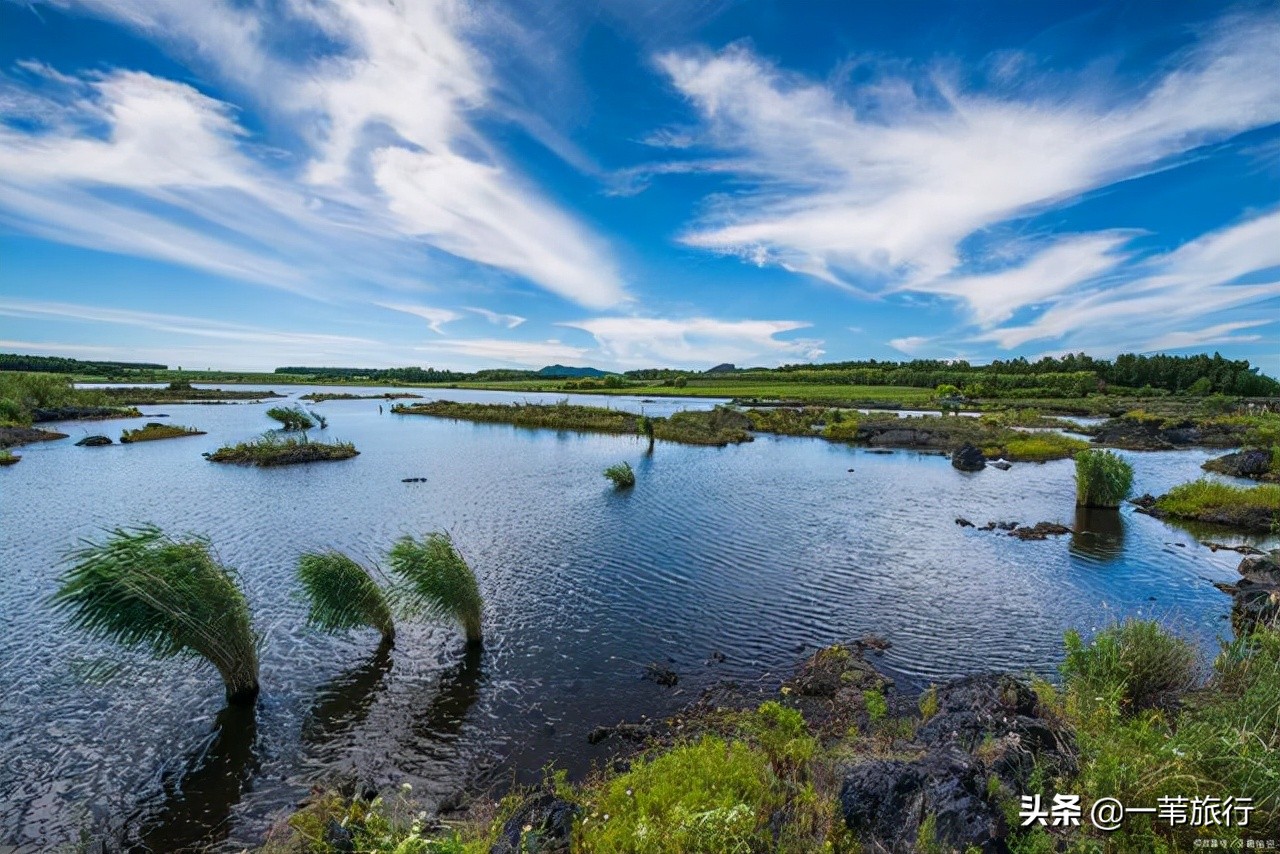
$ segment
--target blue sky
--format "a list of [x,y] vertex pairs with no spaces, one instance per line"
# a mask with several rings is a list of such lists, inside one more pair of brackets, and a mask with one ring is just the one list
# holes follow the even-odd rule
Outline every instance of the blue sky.
[[901,3],[499,0],[261,0],[0,0],[0,350],[237,369],[296,364],[538,367],[555,362],[619,369],[919,357],[985,360],[1083,350],[1093,353],[1218,350],[1280,373],[1280,4],[940,2]]

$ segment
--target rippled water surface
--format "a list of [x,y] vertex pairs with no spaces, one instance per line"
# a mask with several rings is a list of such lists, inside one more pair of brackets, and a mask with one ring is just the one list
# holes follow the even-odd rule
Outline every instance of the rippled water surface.
[[[718,678],[756,679],[791,668],[802,649],[875,632],[893,641],[882,663],[909,686],[989,668],[1053,672],[1066,626],[1094,627],[1123,614],[1143,613],[1171,621],[1209,648],[1225,632],[1229,601],[1210,582],[1234,578],[1235,553],[1208,551],[1186,532],[1130,511],[1077,517],[1069,461],[962,474],[941,457],[902,452],[882,456],[814,439],[766,437],[724,449],[659,444],[651,456],[639,440],[395,416],[376,400],[326,402],[327,437],[354,441],[362,454],[351,461],[267,470],[210,464],[200,454],[269,427],[262,404],[144,406],[209,432],[206,436],[107,448],[74,448],[76,437],[134,427],[148,419],[60,425],[71,439],[23,448],[21,464],[0,470],[0,709],[0,843],[36,851],[90,834],[111,833],[135,847],[171,852],[202,843],[251,844],[316,782],[346,773],[382,785],[409,781],[423,797],[441,803],[465,787],[536,777],[547,760],[581,773],[599,755],[584,737],[596,725],[670,712]],[[46,605],[67,548],[108,528],[144,522],[210,536],[223,560],[239,570],[262,640],[262,697],[255,714],[224,709],[216,673],[190,660],[156,662],[85,640],[54,617]],[[465,655],[458,632],[446,626],[404,624],[392,653],[378,657],[372,631],[331,637],[307,631],[292,569],[300,552],[334,547],[376,562],[396,537],[447,529],[476,569],[487,604],[484,654]],[[1133,454],[1137,492],[1157,492],[1198,475],[1206,451]],[[1088,532],[1032,543],[956,526],[957,515],[975,520],[1061,521]],[[714,402],[612,398],[585,401],[659,414]],[[636,488],[614,493],[600,471],[620,459],[636,468]],[[667,661],[682,677],[674,691],[641,679],[643,663]],[[431,398],[548,402],[546,395],[446,391]],[[722,664],[706,664],[713,650],[728,656]]]

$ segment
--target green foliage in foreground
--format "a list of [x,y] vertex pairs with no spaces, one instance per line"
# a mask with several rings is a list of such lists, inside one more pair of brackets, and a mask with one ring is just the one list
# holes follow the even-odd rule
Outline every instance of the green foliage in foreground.
[[217,669],[224,682],[229,703],[250,703],[258,693],[257,639],[251,627],[249,608],[233,571],[216,562],[205,539],[172,540],[152,525],[131,530],[117,529],[102,543],[88,542],[70,557],[75,562],[62,576],[52,600],[54,607],[90,636],[130,646],[147,648],[160,658],[191,654],[205,659]]
[[275,466],[320,461],[344,460],[359,455],[353,444],[344,442],[327,443],[310,440],[306,437],[281,437],[271,432],[255,440],[221,448],[207,456],[210,461],[246,464],[260,466]]
[[164,424],[152,421],[141,428],[123,431],[120,438],[121,444],[190,436],[204,435],[204,432],[192,427],[174,424]]
[[[1085,820],[1077,827],[1020,828],[1018,793],[1008,791],[995,776],[987,781],[986,794],[1008,815],[1008,849],[1015,854],[1190,851],[1209,837],[1223,840],[1266,839],[1280,833],[1280,633],[1265,628],[1223,648],[1205,682],[1198,679],[1195,648],[1154,623],[1132,620],[1102,630],[1088,643],[1069,633],[1061,690],[1039,679],[1033,683],[1042,711],[1072,729],[1079,752],[1079,770],[1059,780],[1035,770],[1027,787],[1051,801],[1054,793],[1080,795]],[[557,773],[547,781],[559,796],[581,806],[572,850],[589,854],[609,852],[852,852],[864,850],[845,831],[838,804],[840,770],[855,761],[912,758],[904,746],[919,718],[901,717],[878,705],[868,736],[852,728],[842,736],[822,735],[783,699],[741,712],[721,710],[708,719],[685,718],[687,734],[673,743],[655,744],[620,770],[605,770],[572,787]],[[353,831],[360,852],[489,852],[503,824],[523,799],[516,791],[495,810],[446,832],[425,830],[412,803],[397,797],[366,802],[325,795],[290,819],[294,847],[268,845],[264,852],[335,853],[322,831],[333,820]],[[1099,832],[1086,820],[1093,801],[1106,797],[1130,807],[1158,807],[1160,797],[1251,798],[1254,808],[1247,827],[1174,825],[1151,814],[1129,813],[1120,831]],[[915,851],[940,851],[937,819],[924,816]],[[938,696],[932,689],[920,698],[920,719],[937,713]]]
[[423,541],[406,536],[397,542],[389,552],[388,561],[391,569],[403,582],[397,590],[397,597],[410,613],[446,617],[456,620],[464,630],[469,644],[481,644],[484,637],[481,624],[483,604],[475,574],[454,546],[447,533],[431,533]]
[[1132,466],[1120,456],[1110,451],[1098,450],[1085,450],[1075,456],[1075,477],[1078,506],[1111,508],[1118,507],[1129,496],[1134,474]]
[[299,406],[291,407],[273,407],[267,410],[266,415],[281,424],[283,429],[287,431],[299,431],[313,428],[316,423],[311,414],[306,411]]
[[310,605],[308,620],[310,624],[325,631],[334,632],[368,626],[380,631],[385,643],[393,643],[395,636],[394,622],[387,599],[382,589],[364,567],[349,557],[337,551],[301,555],[296,573]]
[[635,482],[635,477],[634,472],[628,462],[622,462],[608,467],[604,470],[604,476],[613,482],[614,486],[618,488],[628,488],[634,486]]
[[[1107,851],[1192,850],[1196,833],[1220,838],[1269,837],[1280,831],[1280,633],[1261,630],[1224,648],[1206,685],[1179,695],[1177,704],[1155,702],[1189,677],[1185,644],[1155,624],[1130,622],[1104,630],[1087,646],[1069,637],[1062,708],[1074,727],[1082,756],[1079,776],[1058,783],[1055,790],[1080,794],[1085,808],[1099,797],[1115,797],[1128,806],[1157,806],[1159,797],[1252,798],[1254,809],[1247,828],[1174,826],[1151,815],[1131,814],[1120,831],[1106,837]],[[1172,675],[1161,675],[1159,669],[1170,666]]]

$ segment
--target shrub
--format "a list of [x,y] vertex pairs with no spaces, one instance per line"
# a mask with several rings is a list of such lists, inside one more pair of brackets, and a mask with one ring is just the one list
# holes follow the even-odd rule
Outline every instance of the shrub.
[[1164,707],[1196,683],[1196,655],[1194,647],[1187,641],[1167,632],[1156,622],[1131,618],[1101,631],[1086,645],[1076,631],[1069,631],[1066,636],[1066,656],[1061,668],[1068,688],[1086,708],[1101,708],[1123,715],[1147,709]]
[[307,430],[315,426],[315,422],[310,414],[297,405],[292,407],[274,407],[267,410],[266,415],[281,424],[284,430],[289,431]]
[[453,618],[462,626],[469,644],[480,644],[483,639],[481,623],[483,604],[475,574],[458,552],[447,534],[433,533],[420,541],[407,536],[398,541],[388,553],[390,568],[403,580],[396,594],[409,612]]
[[251,627],[249,608],[233,572],[216,562],[206,539],[172,540],[152,525],[132,530],[116,529],[103,544],[88,542],[70,556],[75,563],[61,576],[59,588],[52,598],[54,607],[91,636],[130,646],[147,647],[159,658],[188,655],[203,657],[217,669],[224,682],[229,703],[251,703],[259,691],[256,637]]
[[1111,451],[1097,450],[1087,450],[1075,455],[1076,469],[1077,505],[1084,507],[1118,507],[1129,494],[1133,479],[1133,468],[1127,461]]
[[628,462],[622,462],[611,466],[604,470],[604,476],[613,482],[614,486],[619,489],[632,487],[635,483],[635,477],[634,472]]
[[308,623],[323,630],[332,632],[367,626],[380,631],[385,643],[393,643],[395,635],[394,623],[385,594],[365,568],[349,557],[337,551],[301,555],[296,573],[310,604]]

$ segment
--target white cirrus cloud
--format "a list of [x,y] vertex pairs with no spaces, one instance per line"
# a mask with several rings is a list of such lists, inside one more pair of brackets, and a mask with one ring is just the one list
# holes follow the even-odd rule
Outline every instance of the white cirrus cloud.
[[577,361],[587,356],[590,351],[586,348],[569,345],[555,339],[534,341],[488,338],[448,338],[415,347],[415,351],[446,357],[460,357],[483,360],[487,363],[497,362],[524,367],[541,367],[552,363]]
[[[471,40],[487,13],[454,0],[428,0],[405,4],[363,0],[247,4],[226,0],[184,4],[131,0],[66,0],[69,9],[115,21],[144,35],[220,81],[297,144],[290,152],[256,151],[232,104],[211,98],[189,85],[130,70],[72,77],[35,62],[0,82],[0,118],[44,116],[39,131],[18,130],[19,123],[0,126],[0,180],[28,192],[0,195],[0,209],[11,224],[36,218],[41,236],[55,238],[62,219],[72,220],[76,244],[185,264],[212,243],[292,270],[292,275],[250,275],[246,280],[286,286],[335,278],[404,289],[438,251],[502,271],[586,307],[602,308],[625,300],[626,291],[608,246],[584,223],[541,192],[477,127],[477,118],[500,111],[502,82]],[[123,214],[169,220],[182,225],[129,241],[104,217],[100,236],[73,209],[87,192]],[[312,39],[320,47],[300,56],[280,34]],[[39,217],[29,217],[32,197],[46,200]],[[236,268],[196,265],[233,276]]]
[[490,323],[503,326],[509,329],[513,329],[525,323],[527,318],[518,315],[502,313],[480,307],[467,306],[463,310],[479,315]]
[[442,327],[446,324],[463,318],[460,313],[447,309],[411,304],[378,302],[378,306],[386,309],[416,316],[427,321],[428,328],[438,334],[445,334]]
[[[1005,349],[1016,349],[1031,342],[1060,341],[1067,347],[1088,347],[1099,351],[1118,352],[1125,349],[1156,350],[1171,347],[1169,341],[1187,341],[1200,337],[1205,344],[1227,332],[1246,327],[1233,324],[1255,319],[1260,307],[1280,297],[1280,208],[1209,233],[1172,251],[1147,258],[1125,270],[1124,281],[1099,280],[1056,297],[1042,312],[1027,320],[990,329],[977,335],[974,340],[992,342]],[[1217,314],[1227,315],[1219,324],[1203,325],[1206,317]]]
[[720,151],[719,159],[745,189],[713,200],[708,215],[681,238],[687,245],[738,255],[753,262],[776,264],[846,287],[873,288],[934,280],[952,273],[961,263],[959,243],[982,228],[1063,202],[1080,193],[1155,169],[1198,146],[1280,121],[1280,75],[1274,74],[1274,58],[1280,54],[1280,22],[1270,15],[1220,25],[1146,89],[1111,98],[1089,86],[1039,97],[970,91],[938,71],[926,80],[891,75],[848,91],[783,71],[738,45],[719,52],[688,50],[661,54],[656,63],[702,118],[701,138]]
[[603,355],[612,362],[627,367],[650,367],[656,364],[705,365],[763,359],[776,363],[800,360],[815,360],[823,354],[822,342],[812,339],[784,339],[776,336],[810,327],[808,322],[784,320],[752,320],[730,321],[711,318],[669,319],[616,316],[564,322],[559,325],[584,330],[594,337]]

